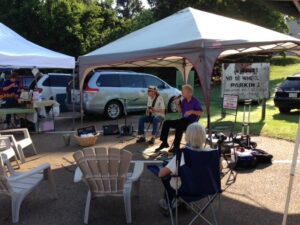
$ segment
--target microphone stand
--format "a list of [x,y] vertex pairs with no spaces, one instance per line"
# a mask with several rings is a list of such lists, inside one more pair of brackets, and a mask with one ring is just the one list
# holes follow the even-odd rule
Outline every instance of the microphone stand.
[[130,136],[134,137],[133,134],[133,128],[131,124],[130,128],[127,124],[127,114],[128,116],[127,109],[127,101],[134,101],[138,100],[138,98],[132,99],[122,98],[118,98],[124,102],[124,125],[122,130],[122,126],[121,129],[121,131],[119,137],[126,136]]

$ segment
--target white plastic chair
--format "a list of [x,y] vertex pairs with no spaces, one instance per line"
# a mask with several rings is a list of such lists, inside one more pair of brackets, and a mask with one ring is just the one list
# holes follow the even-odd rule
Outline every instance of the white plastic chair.
[[[133,182],[138,181],[141,174],[141,170],[143,166],[143,163],[134,163],[138,168],[134,168],[133,173],[128,175],[128,172],[132,156],[132,153],[125,150],[120,150],[115,148],[91,147],[76,152],[73,156],[80,169],[77,173],[81,175],[82,170],[82,178],[88,186],[89,190],[87,196],[84,218],[84,223],[87,224],[88,222],[91,199],[93,197],[115,196],[119,196],[124,198],[126,217],[126,221],[128,224],[132,222],[131,211],[131,195]],[[138,186],[139,182],[136,183]]]
[[17,158],[15,154],[15,152],[11,145],[11,142],[9,137],[0,136],[0,154],[5,154],[6,158],[9,159],[14,159],[16,162],[19,169],[20,167],[20,166]]
[[[23,150],[27,147],[31,145],[33,149],[35,154],[37,154],[37,151],[31,138],[27,128],[17,128],[19,129],[14,129],[0,130],[0,135],[2,136],[9,137],[11,141],[16,153],[18,157],[21,161],[23,163],[25,163],[26,159],[25,161],[24,151]],[[17,141],[13,135],[17,133],[23,133],[24,138],[21,139]]]
[[[43,164],[34,169],[27,172],[19,173],[21,172],[15,172],[9,161],[8,155],[14,155],[14,151],[11,147],[10,149],[3,151],[5,152],[0,152],[0,194],[4,194],[10,196],[11,198],[12,215],[12,219],[13,223],[18,223],[19,219],[19,213],[21,204],[24,198],[44,179],[48,179],[51,185],[52,190],[55,198],[57,197],[54,179],[51,171],[50,164],[48,163]],[[5,164],[8,168],[6,170]]]

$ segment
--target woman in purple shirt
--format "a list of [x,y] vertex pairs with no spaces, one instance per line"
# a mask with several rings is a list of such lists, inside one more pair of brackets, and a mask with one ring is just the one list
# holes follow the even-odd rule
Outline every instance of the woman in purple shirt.
[[202,107],[200,103],[193,95],[193,90],[192,86],[188,85],[184,85],[182,88],[182,93],[183,99],[180,103],[180,98],[177,99],[176,104],[177,110],[182,114],[182,118],[175,120],[168,120],[164,121],[160,138],[162,142],[160,146],[155,151],[159,151],[164,148],[168,148],[169,146],[167,141],[169,133],[170,128],[175,128],[175,132],[174,147],[169,151],[173,151],[180,148],[180,144],[182,137],[183,132],[184,132],[189,124],[193,123],[198,121],[200,117],[203,113]]

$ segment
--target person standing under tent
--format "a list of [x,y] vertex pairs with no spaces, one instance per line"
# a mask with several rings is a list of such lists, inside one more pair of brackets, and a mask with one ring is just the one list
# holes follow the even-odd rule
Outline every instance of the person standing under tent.
[[[5,103],[3,106],[4,107],[13,107],[17,105],[18,103],[18,99],[20,91],[19,82],[17,79],[18,78],[18,74],[14,72],[10,75],[9,79],[5,80],[3,86],[2,91],[3,89],[3,96],[2,100],[6,102]],[[11,124],[11,114],[7,114],[6,117],[4,124],[9,125]]]

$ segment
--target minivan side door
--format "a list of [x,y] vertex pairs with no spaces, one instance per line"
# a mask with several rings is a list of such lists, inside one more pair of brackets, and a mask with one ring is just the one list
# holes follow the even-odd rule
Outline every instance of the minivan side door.
[[121,87],[120,89],[122,98],[127,99],[127,107],[128,111],[137,111],[146,109],[147,105],[147,91],[144,80],[143,75],[135,74],[120,74]]

